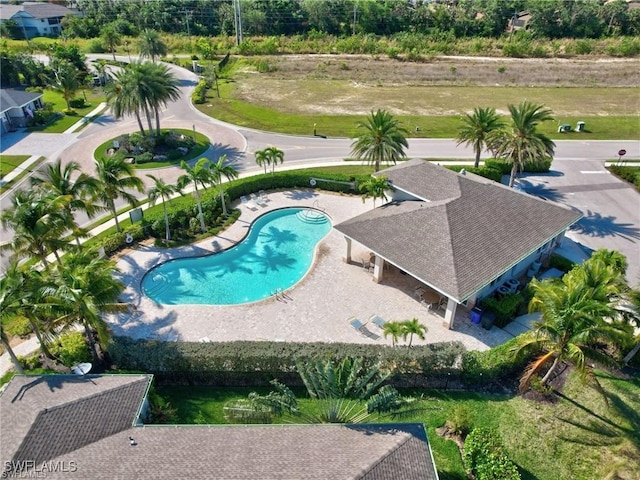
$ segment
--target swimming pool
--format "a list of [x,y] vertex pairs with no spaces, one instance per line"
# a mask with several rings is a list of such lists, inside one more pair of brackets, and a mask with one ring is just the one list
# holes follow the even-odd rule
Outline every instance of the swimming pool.
[[246,238],[232,248],[219,253],[205,256],[176,259],[154,267],[143,277],[141,286],[143,293],[156,302],[162,304],[193,304],[232,305],[258,301],[272,296],[275,291],[290,288],[305,276],[312,264],[315,247],[331,229],[329,218],[320,211],[306,208],[285,208],[270,212],[258,218],[252,225]]

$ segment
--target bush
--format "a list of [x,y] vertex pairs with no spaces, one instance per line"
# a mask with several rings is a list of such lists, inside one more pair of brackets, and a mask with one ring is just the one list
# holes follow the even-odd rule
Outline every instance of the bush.
[[477,480],[519,480],[521,477],[517,467],[507,456],[504,451],[504,446],[499,435],[495,430],[487,428],[476,428],[467,437],[464,444],[463,454],[463,458],[467,472]]
[[[543,173],[549,171],[552,162],[551,158],[538,160],[537,162],[526,162],[522,171],[532,173]],[[500,170],[503,175],[509,174],[512,168],[512,164],[499,159],[490,159],[485,161],[485,167]]]
[[192,94],[192,99],[193,103],[197,104],[201,104],[205,103],[206,99],[207,91],[209,87],[207,82],[204,80],[200,80],[194,90]]
[[640,189],[640,168],[636,167],[622,166],[618,166],[614,165],[608,168],[612,173],[623,180],[635,185],[636,189]]
[[83,108],[85,107],[85,103],[84,98],[80,97],[72,99],[71,99],[69,103],[71,108]]
[[4,321],[2,326],[9,334],[13,336],[26,337],[30,335],[33,331],[31,326],[27,318],[23,317],[14,317],[10,322],[5,325]]
[[556,268],[566,273],[573,269],[576,264],[572,261],[564,257],[557,254],[552,254],[549,260],[549,268]]
[[89,40],[86,44],[85,49],[86,53],[105,53],[106,51],[101,40],[98,38],[97,38]]
[[525,301],[522,295],[514,293],[504,295],[499,298],[495,297],[489,297],[482,300],[482,304],[488,311],[493,312],[496,316],[494,324],[498,327],[502,328],[514,318],[519,307]]
[[446,424],[450,431],[456,435],[462,436],[464,439],[471,431],[473,422],[472,418],[472,414],[468,406],[464,405],[458,405],[453,410],[451,416],[447,419]]
[[136,165],[137,164],[142,164],[150,162],[153,160],[153,154],[150,152],[145,152],[143,153],[134,157]]
[[117,232],[105,237],[100,241],[99,246],[103,247],[106,255],[111,255],[127,245],[126,240],[127,233],[133,237],[134,241],[139,241],[143,239],[147,236],[144,230],[144,226],[141,224],[134,224],[123,230],[123,232]]
[[79,363],[91,361],[91,354],[83,335],[81,332],[73,332],[60,336],[55,342],[50,345],[49,349],[53,356],[57,357],[65,366],[70,367]]
[[464,169],[465,171],[487,178],[496,182],[500,183],[502,179],[502,174],[501,170],[485,165],[486,166],[475,168],[476,167],[449,166],[445,167],[453,171],[459,172]]

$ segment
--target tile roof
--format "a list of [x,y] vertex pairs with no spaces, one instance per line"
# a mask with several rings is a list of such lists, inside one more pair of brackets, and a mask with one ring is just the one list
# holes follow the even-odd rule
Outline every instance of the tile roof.
[[22,107],[43,96],[43,93],[27,92],[23,90],[13,89],[6,89],[2,88],[0,91],[0,112],[4,112],[12,108]]
[[[104,376],[45,375],[41,376],[15,376],[0,396],[0,433],[3,439],[0,448],[1,460],[30,460],[40,462],[51,460],[68,452],[72,452],[82,446],[131,427],[136,419],[152,377],[147,375],[110,375]],[[14,438],[15,442],[6,441]]]
[[178,478],[221,480],[256,478],[263,480],[308,479],[312,480],[353,479],[376,480],[438,480],[424,425],[420,424],[224,425],[176,425],[132,426],[145,395],[151,376],[85,376],[15,376],[0,396],[0,432],[2,436],[1,460],[18,466],[22,462],[33,462],[30,470],[3,471],[7,477],[32,478],[43,472],[48,479],[131,479],[148,478],[172,480]]
[[568,208],[522,193],[471,174],[462,175],[422,160],[412,160],[382,172],[396,188],[422,200],[392,202],[336,225],[336,229],[415,277],[431,285],[442,293],[462,302],[525,258],[580,219],[581,214]]

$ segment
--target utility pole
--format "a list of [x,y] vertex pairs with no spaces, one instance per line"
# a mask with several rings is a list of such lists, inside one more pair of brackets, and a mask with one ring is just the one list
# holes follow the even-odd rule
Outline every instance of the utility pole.
[[191,44],[190,34],[189,17],[192,13],[192,11],[187,11],[186,9],[182,11],[185,15],[187,31],[188,36],[189,44]]
[[234,14],[234,19],[236,39],[236,47],[242,43],[242,25],[241,4],[241,0],[233,0]]
[[354,1],[353,21],[352,35],[353,33],[354,37],[356,33],[357,15],[357,3],[358,2]]

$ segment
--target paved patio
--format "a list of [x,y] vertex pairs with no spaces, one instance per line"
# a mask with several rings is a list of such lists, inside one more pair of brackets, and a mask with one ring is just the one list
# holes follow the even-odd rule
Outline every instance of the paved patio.
[[[484,350],[513,338],[508,332],[495,327],[488,331],[469,322],[467,309],[459,306],[453,330],[444,329],[442,313],[429,311],[419,303],[413,293],[418,281],[392,268],[385,271],[385,279],[379,285],[372,281],[372,274],[362,268],[360,263],[347,264],[342,260],[346,252],[346,240],[333,229],[318,246],[314,264],[305,278],[286,292],[286,296],[238,306],[159,305],[140,293],[140,282],[145,272],[159,263],[175,258],[219,251],[230,246],[244,237],[252,221],[269,210],[289,206],[304,206],[320,208],[328,214],[334,224],[373,208],[370,199],[363,203],[361,197],[303,189],[267,193],[269,200],[266,205],[252,210],[240,204],[242,215],[236,223],[221,234],[188,247],[164,249],[141,245],[124,253],[118,261],[122,280],[127,286],[124,296],[136,306],[137,311],[129,315],[113,316],[108,319],[115,335],[126,335],[136,338],[155,338],[167,340],[198,341],[202,339],[213,341],[249,340],[365,343],[391,344],[391,339],[364,337],[349,324],[348,319],[355,316],[364,322],[374,313],[389,321],[417,318],[429,328],[424,342],[414,337],[414,344],[460,340],[468,349]],[[370,254],[355,244],[351,252],[354,261]],[[382,334],[376,327],[371,326],[371,332]]]

